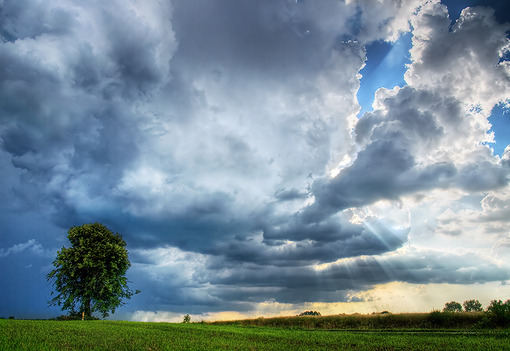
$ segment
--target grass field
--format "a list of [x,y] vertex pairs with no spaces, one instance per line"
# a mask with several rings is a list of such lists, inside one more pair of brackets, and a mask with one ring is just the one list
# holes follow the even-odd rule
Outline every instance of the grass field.
[[48,321],[0,320],[0,350],[228,350],[390,350],[510,350],[510,333],[509,329],[497,330],[429,330],[407,329],[379,330],[335,330],[283,328],[254,326],[202,324],[198,323],[186,324],[99,321]]

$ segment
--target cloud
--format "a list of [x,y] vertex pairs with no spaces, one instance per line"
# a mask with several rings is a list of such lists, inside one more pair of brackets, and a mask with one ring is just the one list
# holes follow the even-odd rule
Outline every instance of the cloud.
[[472,205],[463,208],[447,209],[442,212],[437,218],[438,222],[436,232],[443,235],[448,235],[468,237],[473,244],[483,248],[492,245],[491,249],[496,257],[502,254],[499,248],[505,248],[508,234],[509,214],[508,200],[509,196],[507,190],[486,193],[479,203],[474,209]]
[[409,21],[424,2],[417,0],[403,2],[399,1],[374,2],[365,0],[357,1],[360,11],[360,24],[358,36],[364,41],[368,42],[376,40],[396,41],[401,34],[409,31],[410,27]]
[[[138,230],[147,224],[143,217],[149,217],[157,223],[148,226],[159,231],[166,227],[190,233],[194,241],[205,227],[218,227],[229,236],[242,229],[247,236],[266,227],[260,219],[270,201],[290,200],[280,189],[291,189],[303,198],[314,177],[323,177],[351,151],[349,130],[355,125],[358,107],[355,96],[359,83],[357,75],[365,60],[363,47],[357,42],[339,39],[335,32],[348,30],[351,15],[360,9],[351,4],[320,5],[310,14],[307,4],[267,4],[261,7],[235,5],[235,11],[224,11],[221,5],[204,4],[199,13],[196,6],[185,2],[175,2],[171,8],[154,2],[144,6],[136,2],[128,6],[63,2],[47,7],[34,6],[34,12],[46,19],[45,26],[27,25],[31,17],[21,14],[21,7],[9,2],[6,7],[2,63],[4,68],[2,117],[6,123],[1,132],[4,150],[11,154],[13,167],[24,170],[27,183],[47,185],[20,191],[34,192],[54,209],[55,221],[63,227],[98,217],[123,229],[124,218],[131,218]],[[241,14],[254,12],[259,14],[250,26],[246,26]],[[386,22],[390,12],[381,13],[381,24]],[[184,239],[172,238],[169,243],[177,245]],[[283,211],[294,204],[276,205]],[[315,21],[327,15],[332,21]],[[401,17],[411,16],[410,6]],[[199,216],[203,224],[191,224]],[[201,20],[190,20],[201,13]],[[225,222],[233,224],[229,232]],[[144,235],[135,238],[140,244]],[[113,214],[123,208],[121,216]]]
[[4,258],[13,255],[24,252],[30,252],[37,255],[44,256],[50,256],[49,252],[43,248],[41,244],[37,243],[36,239],[31,239],[25,243],[21,243],[13,245],[13,246],[6,249],[0,247],[0,258]]
[[[186,312],[184,305],[195,314],[205,306],[208,311],[234,310],[247,312],[253,310],[261,302],[271,300],[279,303],[298,304],[305,301],[330,303],[350,300],[354,292],[364,291],[377,285],[397,281],[413,284],[483,284],[495,281],[505,281],[509,279],[507,262],[495,256],[491,258],[487,256],[483,246],[457,250],[402,247],[399,242],[396,249],[383,248],[384,254],[375,253],[367,256],[370,246],[367,242],[363,243],[359,252],[355,252],[348,240],[316,247],[309,241],[294,243],[277,243],[269,248],[254,238],[244,243],[232,244],[210,254],[197,254],[172,248],[137,251],[133,257],[142,264],[136,265],[132,273],[134,282],[151,290],[151,295],[138,304],[143,310],[155,310],[164,304],[169,310]],[[356,256],[329,261],[342,255],[342,243],[347,246],[347,251]],[[328,249],[337,254],[328,256]]]
[[460,102],[450,97],[446,98],[426,90],[418,90],[411,87],[406,87],[390,92],[380,91],[376,101],[377,109],[365,115],[356,126],[356,137],[361,150],[352,164],[344,168],[334,178],[323,178],[315,180],[311,188],[314,202],[295,215],[298,219],[298,227],[304,228],[308,224],[323,221],[328,217],[352,207],[359,207],[369,205],[383,199],[395,200],[419,192],[455,187],[468,191],[484,191],[505,187],[508,183],[508,171],[500,165],[497,159],[490,155],[488,148],[482,145],[468,144],[465,139],[461,141],[453,141],[459,129],[465,128],[466,132],[470,132],[471,124]]
[[[377,92],[373,111],[364,115],[356,125],[356,140],[360,150],[352,164],[344,168],[333,179],[323,178],[315,181],[311,187],[315,202],[304,209],[301,216],[311,221],[330,215],[347,208],[363,206],[381,199],[396,199],[407,194],[438,188],[458,187],[470,191],[482,191],[507,186],[509,174],[480,142],[488,141],[487,111],[508,96],[508,74],[505,61],[498,63],[502,52],[507,50],[508,42],[504,33],[506,27],[497,23],[493,18],[490,10],[482,8],[465,10],[450,33],[446,9],[443,5],[427,3],[413,19],[415,35],[411,52],[411,64],[406,74],[407,87],[390,90],[382,88]],[[474,83],[468,80],[469,76],[458,71],[459,67],[472,71],[484,70],[487,74],[472,76],[472,80],[481,78],[482,89],[476,90],[482,95],[474,95],[460,89],[471,89]],[[441,50],[448,46],[450,51],[468,60],[461,66],[446,55],[426,54],[429,50]],[[471,52],[484,52],[483,57],[465,55],[449,46],[455,42],[458,47]],[[477,40],[472,35],[473,30],[491,40]],[[426,73],[425,80],[417,73],[423,69]],[[483,106],[481,111],[473,110],[473,106]],[[458,139],[459,132],[464,133],[464,138]],[[486,99],[484,94],[491,95],[491,99]],[[445,80],[445,75],[452,76]]]
[[207,284],[203,289],[216,298],[219,305],[210,309],[220,308],[227,309],[233,308],[248,310],[257,303],[270,299],[281,303],[322,302],[347,302],[352,291],[363,291],[375,285],[395,281],[417,284],[447,283],[452,284],[470,284],[509,280],[507,265],[492,261],[473,252],[454,253],[432,250],[412,250],[400,250],[393,254],[345,259],[322,266],[296,267],[278,267],[261,264],[223,265],[221,270],[214,269],[215,265],[209,263],[206,270],[197,282]]
[[375,219],[368,219],[364,225],[354,225],[332,219],[324,222],[309,224],[304,223],[292,224],[277,229],[273,228],[264,231],[262,240],[258,241],[254,238],[250,240],[240,241],[233,241],[225,245],[220,245],[213,252],[230,260],[245,262],[256,262],[260,264],[271,264],[279,266],[297,266],[320,262],[330,262],[342,257],[351,257],[364,254],[377,254],[396,249],[402,245],[406,235],[406,230],[390,230]]
[[[318,42],[296,34],[293,20],[279,21],[278,16],[289,16],[288,9],[269,3],[250,26],[218,5],[205,4],[207,16],[201,21],[195,21],[197,7],[186,2],[175,2],[173,11],[176,15],[172,25],[179,40],[178,49],[171,61],[172,80],[151,97],[150,104],[137,105],[135,111],[143,115],[143,121],[127,115],[131,125],[124,134],[133,147],[123,164],[112,164],[110,168],[121,170],[108,189],[101,188],[95,198],[88,189],[85,197],[68,199],[78,218],[93,218],[99,214],[94,208],[98,200],[107,205],[99,215],[123,230],[153,231],[155,242],[145,241],[144,245],[153,245],[161,237],[169,244],[200,251],[222,238],[251,235],[262,227],[261,220],[271,203],[282,200],[281,189],[293,189],[304,196],[314,174],[324,174],[328,167],[334,167],[350,139],[349,131],[358,108],[355,96],[359,83],[355,76],[365,60],[363,48],[359,43],[333,38],[327,28],[317,34]],[[246,54],[256,45],[260,60]],[[137,235],[131,239],[142,245],[144,236]],[[271,47],[270,40],[284,43],[283,47]],[[237,11],[246,14],[252,5],[240,7]],[[278,204],[279,209],[295,205],[286,199],[287,204]],[[269,43],[261,47],[255,42],[240,37]],[[112,213],[119,207],[124,208],[121,216]],[[308,53],[315,50],[316,54],[311,62]],[[274,5],[277,19],[271,14]],[[133,224],[124,225],[128,217]],[[129,151],[130,144],[121,146]],[[243,27],[241,34],[234,29]],[[90,166],[104,165],[105,161]]]
[[505,52],[508,52],[510,43],[505,33],[509,30],[509,23],[500,24],[495,20],[493,8],[481,7],[467,8],[463,10],[459,18],[451,28],[445,5],[429,2],[424,5],[418,16],[413,17],[411,23],[414,28],[413,33],[413,46],[410,52],[412,63],[405,75],[406,82],[414,87],[427,88],[453,96],[462,101],[482,109],[485,113],[489,113],[493,106],[502,101],[507,100],[510,93],[510,67],[507,61],[501,60]]
[[[7,2],[2,13],[6,20],[0,57],[2,63],[0,93],[3,97],[0,106],[2,148],[12,155],[12,166],[25,171],[23,178],[29,183],[46,185],[36,190],[51,206],[64,207],[58,211],[75,212],[68,206],[86,193],[92,198],[109,192],[121,178],[124,169],[138,154],[136,130],[139,122],[135,107],[169,80],[169,61],[175,47],[172,37],[173,33],[162,15],[169,10],[156,5],[133,3],[128,8],[122,6],[90,4],[86,5],[63,2],[41,7],[27,0],[24,6],[13,2]],[[43,20],[31,22],[32,15]],[[44,27],[31,24],[44,22]],[[28,16],[25,6],[32,9]],[[134,20],[139,26],[131,26]]]
[[[507,247],[504,235],[506,189],[509,179],[508,152],[499,158],[484,144],[493,140],[487,118],[493,106],[507,99],[510,75],[502,54],[508,49],[507,26],[496,22],[490,8],[466,9],[451,28],[445,7],[436,1],[337,2],[279,1],[238,2],[182,1],[81,2],[62,0],[42,6],[37,0],[3,1],[0,16],[0,185],[5,198],[0,207],[0,217],[8,233],[2,240],[1,258],[12,258],[15,253],[40,252],[63,245],[68,227],[98,220],[126,238],[133,263],[130,279],[145,292],[132,298],[139,319],[157,319],[147,311],[187,313],[253,310],[258,303],[296,304],[353,300],[354,293],[396,280],[412,283],[478,283],[508,279],[506,266],[485,256],[490,248],[460,252],[437,251],[442,241],[465,237],[458,224],[476,222],[491,239],[494,252],[504,253]],[[359,105],[356,96],[366,58],[365,45],[376,40],[394,41],[410,29],[413,33],[411,63],[405,76],[407,87],[377,90],[373,110],[358,120]],[[414,247],[418,228],[431,237],[427,246]]]
[[[392,90],[380,89],[376,96],[374,111],[363,116],[356,126],[356,140],[359,151],[353,161],[332,178],[326,176],[315,179],[310,188],[311,203],[303,207],[292,216],[271,224],[263,231],[265,243],[274,242],[278,244],[270,257],[284,256],[293,251],[300,252],[296,257],[305,258],[314,251],[316,243],[324,240],[335,254],[329,256],[326,250],[318,250],[321,254],[318,262],[328,262],[335,255],[339,258],[394,251],[401,246],[407,235],[396,236],[394,230],[383,231],[373,236],[378,243],[386,243],[378,248],[364,236],[362,230],[356,230],[334,219],[345,210],[371,205],[381,200],[396,200],[410,195],[428,191],[455,188],[468,192],[488,191],[508,186],[509,173],[496,157],[492,156],[489,149],[481,143],[486,137],[487,125],[482,123],[486,116],[482,112],[473,110],[472,96],[462,95],[444,85],[439,77],[434,81],[438,88],[432,89],[432,80],[429,86],[409,80],[409,86]],[[395,279],[414,283],[461,282],[473,282],[487,274],[473,272],[471,268],[458,268],[454,278],[445,266],[444,275],[434,269],[431,277],[426,274],[429,263],[420,262],[416,271],[403,267],[413,267],[415,262],[405,257],[398,257],[394,271],[404,274],[397,278],[384,273],[384,268],[378,259],[374,260],[365,274],[359,274],[364,284],[369,284],[370,273],[388,280]],[[487,33],[500,26],[495,21],[488,19],[486,10],[480,9],[480,16],[473,10],[464,12],[454,32],[465,40],[464,46],[479,44],[469,40],[471,27],[461,23],[470,19],[480,30],[479,21],[487,24]],[[257,257],[256,245],[250,243],[251,250],[241,250],[239,257]],[[494,40],[498,44],[485,49],[495,53],[496,58],[505,41]],[[430,63],[424,58],[414,60],[409,69],[412,74],[416,66]],[[437,26],[420,22],[420,30],[441,31]],[[430,9],[425,7],[418,15],[428,19]],[[502,280],[506,279],[503,273],[500,277],[491,274],[489,279]],[[351,240],[362,243],[361,250],[350,244]],[[445,45],[457,37],[452,35],[445,38]],[[488,69],[498,71],[501,67],[487,64]],[[472,65],[485,64],[482,60],[473,60]],[[237,252],[233,244],[225,252]],[[335,237],[340,247],[331,244]],[[476,103],[481,103],[483,97],[477,97]],[[459,133],[465,133],[464,138],[458,139]],[[427,50],[427,42],[423,44],[423,50]],[[457,257],[466,264],[467,259]],[[412,51],[413,56],[420,51]],[[401,266],[399,260],[406,262]],[[268,280],[279,280],[272,277]]]

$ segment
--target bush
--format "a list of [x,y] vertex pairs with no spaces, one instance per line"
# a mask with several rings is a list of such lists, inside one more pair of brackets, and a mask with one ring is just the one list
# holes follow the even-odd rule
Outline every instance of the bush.
[[462,312],[463,313],[455,312],[443,312],[436,310],[428,314],[427,319],[427,327],[438,328],[461,328],[482,327],[481,322],[483,321],[485,313],[481,312],[472,312],[468,313]]
[[448,314],[442,313],[438,310],[434,310],[429,314],[427,319],[431,326],[434,327],[442,327],[447,325],[448,323],[449,318]]

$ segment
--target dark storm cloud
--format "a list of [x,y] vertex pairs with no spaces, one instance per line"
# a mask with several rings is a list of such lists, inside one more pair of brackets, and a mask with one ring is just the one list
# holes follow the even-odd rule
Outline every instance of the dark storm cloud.
[[[188,125],[217,103],[197,84],[203,72],[208,79],[235,87],[235,83],[251,82],[247,92],[240,93],[241,103],[251,100],[252,93],[270,84],[277,83],[277,90],[292,88],[299,94],[308,94],[312,100],[320,97],[316,87],[307,80],[316,76],[333,56],[354,74],[364,62],[357,46],[338,41],[330,28],[314,28],[314,20],[297,4],[282,2],[235,4],[174,2],[172,14],[167,7],[148,6],[161,12],[144,18],[141,6],[115,6],[120,4],[83,5],[71,2],[45,7],[26,1],[23,6],[9,0],[2,5],[4,43],[0,57],[2,68],[0,119],[5,123],[0,133],[4,150],[12,155],[12,166],[26,171],[24,179],[35,186],[39,194],[35,196],[26,186],[32,196],[42,198],[52,207],[56,222],[64,228],[73,224],[98,218],[121,228],[126,217],[135,222],[127,227],[140,228],[146,225],[143,216],[131,213],[118,214],[124,207],[148,208],[153,200],[139,196],[136,186],[127,191],[119,188],[127,173],[139,167],[143,146],[144,158],[152,151],[155,155],[151,166],[173,175],[208,174],[220,178],[227,173],[249,177],[259,171],[262,156],[269,165],[277,157],[288,164],[281,168],[285,177],[300,177],[286,155],[262,152],[256,147],[257,133],[249,143],[234,131],[217,132],[222,126],[204,124],[204,131]],[[253,221],[257,224],[240,225],[249,228],[258,226],[258,219],[234,214],[234,194],[200,186],[192,178],[187,187],[194,198],[177,211],[164,205],[154,214],[157,223],[146,227],[157,230],[153,235],[165,238],[171,233],[182,233],[183,240],[173,234],[168,243],[189,243],[202,235],[206,240],[229,235],[228,222],[232,222]],[[300,167],[308,173],[323,166],[328,159],[331,140],[328,130],[334,123],[326,123],[312,113],[293,116],[285,112],[293,127],[283,121],[278,127],[284,134],[273,137],[304,143],[300,156],[315,163],[310,171],[305,163]],[[336,13],[327,15],[341,28],[351,9],[341,4],[334,6]],[[172,29],[160,22],[150,23],[152,19],[171,18],[179,43],[179,52],[172,58],[175,45]],[[149,137],[159,135],[170,141],[167,149],[151,149]],[[278,199],[288,198],[292,194],[279,193]],[[327,6],[314,11],[327,14]],[[263,114],[262,121],[269,121],[271,116]],[[289,78],[296,84],[287,86]],[[170,79],[170,66],[175,77]]]
[[[253,204],[248,211],[238,212],[239,192],[226,192],[214,199],[216,206],[197,206],[195,201],[161,218],[159,227],[152,231],[156,242],[164,237],[167,243],[187,250],[204,254],[207,258],[203,264],[194,267],[191,281],[199,285],[183,289],[181,293],[201,291],[199,295],[187,295],[199,305],[209,303],[210,310],[249,309],[249,304],[270,300],[293,303],[308,301],[336,302],[349,300],[349,293],[392,281],[416,283],[479,283],[508,279],[507,270],[483,258],[462,254],[411,251],[387,256],[382,254],[396,251],[406,242],[409,228],[391,229],[375,218],[366,217],[363,224],[354,224],[349,209],[369,205],[384,199],[395,200],[408,195],[439,189],[458,188],[471,191],[496,189],[507,184],[508,174],[482,150],[464,151],[470,140],[459,140],[459,135],[471,138],[474,130],[458,97],[426,89],[407,87],[393,92],[381,91],[377,99],[378,106],[358,122],[355,130],[356,146],[359,150],[351,163],[332,179],[319,172],[307,182],[269,188],[270,202]],[[300,59],[299,45],[311,50],[316,45],[330,47],[347,63],[346,57],[363,57],[358,44],[332,41],[311,31],[316,41],[307,43],[305,20],[282,21],[277,32],[266,12],[256,17],[248,28],[241,25],[235,11],[227,14],[220,8],[198,13],[197,21],[191,20],[198,10],[188,3],[180,2],[175,5],[175,31],[180,40],[172,69],[178,77],[177,86],[194,86],[201,106],[217,110],[227,114],[234,104],[226,104],[208,90],[210,84],[230,92],[229,98],[256,110],[261,99],[259,89],[270,82],[276,94],[290,82],[289,92],[301,94],[307,87],[305,77],[312,77],[326,60],[322,55],[328,51],[316,50],[315,62]],[[327,145],[329,125],[322,120],[313,121],[311,114],[278,114],[287,124],[276,135],[287,137],[289,145],[296,141],[303,157]],[[258,125],[247,132],[243,143],[219,143],[215,148],[231,145],[229,153],[242,155],[239,159],[244,165],[250,157],[260,169],[262,150],[246,137],[257,132]],[[310,163],[308,169],[284,169],[288,164],[271,152],[265,160],[292,180],[293,176],[307,177],[316,167]],[[221,183],[224,173],[197,163],[197,169],[213,172]],[[198,119],[201,110],[190,104],[190,109],[179,112]],[[257,41],[267,43],[252,57],[248,57]],[[352,258],[329,265],[322,270],[315,268],[316,264],[333,262],[342,258]],[[207,203],[209,188],[195,198],[200,203]],[[238,172],[235,166],[221,159],[220,166]],[[305,206],[295,205],[306,195],[312,204]],[[442,152],[452,145],[465,154]],[[263,113],[255,117],[261,121],[270,122]],[[324,166],[323,153],[318,153],[319,165]],[[285,43],[273,48],[275,37]],[[151,269],[158,271],[160,266],[156,262]],[[280,58],[289,63],[281,68]],[[203,52],[209,53],[207,61],[203,59]],[[363,255],[384,255],[363,258],[358,257]],[[161,299],[168,302],[161,288]],[[301,146],[301,140],[306,140],[306,147]],[[309,98],[308,92],[298,96]],[[283,147],[289,156],[292,150]],[[248,7],[238,10],[243,14]],[[261,144],[270,140],[263,137]]]
[[303,192],[298,189],[279,189],[274,195],[275,199],[276,199],[280,201],[288,201],[292,200],[303,199],[307,197],[307,193]]
[[[151,111],[158,123],[148,130],[169,149],[152,148],[153,158],[148,165],[166,173],[162,186],[169,190],[165,198],[148,198],[133,185],[128,191],[122,189],[112,197],[119,205],[128,204],[138,210],[120,214],[101,214],[106,221],[125,231],[133,244],[140,245],[158,245],[160,241],[188,250],[211,252],[221,241],[245,237],[263,228],[272,216],[264,207],[269,203],[242,199],[267,188],[277,201],[288,201],[306,198],[306,191],[294,187],[283,191],[284,182],[274,185],[275,177],[302,182],[301,175],[323,170],[324,164],[328,161],[332,139],[329,131],[339,123],[328,116],[321,116],[322,110],[308,112],[274,112],[264,106],[268,98],[315,102],[323,100],[321,89],[313,84],[317,74],[328,64],[335,74],[344,74],[344,70],[356,72],[363,63],[363,51],[359,44],[342,42],[325,29],[317,30],[305,39],[296,24],[306,15],[296,4],[281,2],[234,4],[204,2],[199,4],[180,1],[173,3],[173,27],[180,44],[171,64],[173,78],[152,101],[157,111]],[[343,5],[335,6],[339,20],[335,25],[340,27],[349,9]],[[204,180],[209,183],[212,178],[213,186],[200,184]],[[157,211],[150,210],[156,201]],[[274,89],[276,98],[267,87]]]
[[[33,197],[41,197],[51,206],[55,206],[57,221],[64,226],[80,221],[79,215],[68,216],[76,211],[76,202],[68,197],[73,191],[85,193],[91,198],[97,198],[111,192],[121,178],[124,171],[139,156],[138,143],[139,118],[133,109],[133,102],[142,101],[168,79],[168,61],[164,63],[164,48],[156,31],[148,26],[132,27],[129,23],[135,14],[124,7],[113,11],[112,5],[105,5],[102,9],[93,5],[69,5],[39,6],[28,1],[24,4],[8,1],[2,5],[2,15],[6,20],[2,36],[9,41],[2,43],[0,54],[0,93],[2,97],[0,104],[0,118],[3,126],[0,132],[3,148],[12,155],[12,165],[26,172],[23,177],[29,184],[36,184],[38,195],[31,193],[34,189],[27,187]],[[95,24],[89,27],[91,19]]]
[[[246,75],[259,74],[270,80],[284,78],[295,79],[297,71],[305,77],[313,75],[335,40],[335,34],[327,28],[320,28],[313,15],[323,15],[324,24],[334,25],[336,30],[341,30],[345,21],[355,8],[329,1],[319,4],[298,3],[291,1],[268,1],[239,3],[199,1],[192,2],[180,0],[173,2],[174,11],[173,26],[179,41],[179,50],[174,59],[177,65],[185,71],[191,67],[200,70],[216,66],[219,70],[226,69]],[[206,63],[203,69],[195,64]]]
[[[402,175],[410,171],[415,164],[414,157],[405,149],[397,146],[390,140],[383,141],[377,140],[368,146],[358,154],[355,163],[330,181],[326,179],[314,182],[312,189],[316,202],[303,211],[305,219],[314,221],[322,216],[338,212],[351,207],[357,207],[369,204],[381,199],[395,199],[407,190],[403,185]],[[398,132],[393,132],[393,137],[399,137]]]
[[246,302],[255,303],[270,300],[274,300],[283,303],[322,302],[348,302],[351,291],[366,290],[376,285],[396,281],[421,284],[434,283],[467,284],[483,283],[493,281],[504,281],[510,278],[508,271],[473,254],[457,254],[422,250],[418,251],[412,250],[397,255],[377,257],[373,256],[340,261],[321,269],[309,267],[281,267],[248,263],[230,266],[221,262],[222,269],[215,270],[215,262],[209,262],[210,271],[203,272],[197,279],[197,283],[212,284],[208,290],[209,294],[218,298],[222,303],[231,304]]
[[[356,256],[366,254],[378,254],[394,250],[402,246],[407,230],[401,230],[395,233],[375,221],[364,226],[341,226],[337,224],[319,224],[298,226],[291,228],[281,228],[276,232],[264,231],[264,239],[261,243],[254,239],[242,240],[232,240],[227,244],[219,244],[216,249],[211,252],[216,256],[224,257],[228,262],[251,262],[279,266],[304,266],[316,263],[332,262],[340,258]],[[296,240],[290,243],[285,240]]]
[[454,154],[449,160],[432,162],[427,164],[420,159],[424,152],[432,152],[440,147],[450,137],[445,134],[445,129],[462,128],[461,112],[455,99],[442,97],[425,90],[416,90],[410,87],[404,87],[393,96],[387,97],[379,103],[384,104],[384,112],[378,111],[366,114],[356,126],[356,135],[358,142],[363,148],[351,166],[347,167],[332,179],[318,179],[312,184],[311,192],[315,198],[315,202],[307,207],[299,215],[303,223],[316,222],[330,215],[349,208],[367,205],[382,199],[396,199],[405,195],[436,188],[458,187],[470,191],[483,191],[502,187],[508,184],[510,175],[507,170],[489,159],[481,151],[477,159],[456,166]]
[[[0,261],[13,260],[16,272],[23,272],[22,258],[35,253],[37,264],[47,270],[52,260],[43,254],[64,244],[68,227],[98,221],[123,234],[132,253],[132,279],[145,293],[136,297],[137,309],[182,311],[249,310],[256,302],[348,301],[349,292],[392,281],[468,283],[507,279],[504,270],[479,259],[475,267],[466,255],[383,256],[405,246],[410,229],[408,222],[394,224],[373,214],[357,215],[365,206],[433,190],[457,188],[467,191],[488,191],[508,184],[508,152],[499,163],[479,143],[487,131],[466,118],[462,96],[426,84],[378,92],[375,109],[357,121],[359,73],[366,59],[364,44],[379,39],[391,40],[409,28],[409,20],[421,1],[350,2],[332,1],[138,1],[84,2],[67,0],[45,4],[30,0],[0,0],[0,163],[2,167],[0,217],[4,228],[0,237]],[[458,49],[470,44],[477,59],[490,67],[502,46],[501,27],[487,48],[472,43],[470,24],[486,30],[475,37],[484,41],[493,24],[488,16],[465,18],[454,34],[436,35],[438,43],[419,42],[429,46],[409,70],[419,77],[436,65],[444,74],[456,55],[448,55],[448,63],[435,56],[455,40]],[[315,266],[347,258],[320,270]],[[15,275],[2,270],[3,277],[13,280]]]

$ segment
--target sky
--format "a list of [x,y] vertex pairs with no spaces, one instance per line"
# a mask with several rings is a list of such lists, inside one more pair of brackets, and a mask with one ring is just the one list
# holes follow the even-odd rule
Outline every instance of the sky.
[[67,244],[68,228],[98,221],[124,236],[132,265],[127,274],[131,288],[142,290],[109,318],[142,321],[180,321],[188,313],[193,321],[294,315],[309,309],[326,314],[383,312],[427,312],[444,307],[445,302],[478,299],[486,307],[492,299],[510,299],[510,112],[510,9],[506,1],[368,0],[263,0],[259,1],[153,0],[78,1],[0,0],[0,317],[49,318],[64,314],[56,307],[48,307],[52,286],[45,278],[59,249]]

